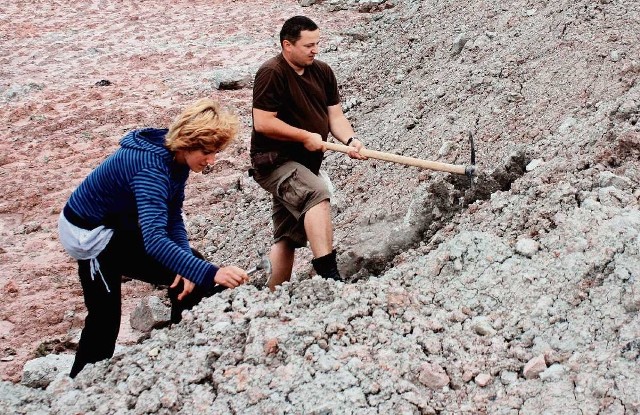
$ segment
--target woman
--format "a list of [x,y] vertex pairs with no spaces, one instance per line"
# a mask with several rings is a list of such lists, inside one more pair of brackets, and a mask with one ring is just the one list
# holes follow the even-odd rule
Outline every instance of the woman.
[[91,172],[71,195],[59,218],[59,232],[61,241],[67,252],[78,261],[78,271],[88,312],[70,376],[74,378],[84,366],[113,356],[121,320],[121,277],[125,276],[156,284],[170,285],[169,294],[172,305],[172,322],[180,321],[182,310],[190,308],[201,300],[203,296],[212,294],[213,285],[233,289],[249,280],[246,271],[234,266],[219,267],[207,261],[196,251],[190,248],[182,215],[185,185],[190,171],[198,173],[214,162],[216,153],[226,147],[236,136],[238,127],[236,116],[221,109],[217,102],[204,98],[189,107],[179,115],[169,129],[148,128],[131,131],[121,139],[119,149]]

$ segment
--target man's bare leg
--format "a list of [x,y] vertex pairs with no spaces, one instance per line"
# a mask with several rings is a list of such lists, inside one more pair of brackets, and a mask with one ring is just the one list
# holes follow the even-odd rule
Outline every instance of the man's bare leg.
[[304,224],[305,229],[312,253],[315,258],[321,257],[331,253],[333,249],[333,228],[329,200],[324,200],[310,209],[305,213]]
[[[314,206],[305,213],[304,224],[306,234],[314,257],[319,258],[331,254],[333,249],[333,228],[329,200],[325,200]],[[270,258],[272,269],[272,273],[269,282],[269,288],[273,291],[275,287],[286,281],[290,281],[294,261],[295,251],[286,240],[281,240],[272,246],[270,254]]]
[[270,257],[271,265],[271,276],[269,280],[268,285],[271,291],[275,291],[275,287],[286,281],[289,281],[291,277],[295,253],[295,249],[285,240],[280,240],[271,247]]

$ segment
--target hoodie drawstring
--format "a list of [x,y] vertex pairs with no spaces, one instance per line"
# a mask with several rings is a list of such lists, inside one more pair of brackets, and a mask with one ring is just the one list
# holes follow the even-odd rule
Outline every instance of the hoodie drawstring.
[[100,275],[103,282],[108,293],[112,293],[111,292],[105,279],[100,269],[100,266],[97,257],[95,258],[91,258],[90,261],[90,272],[92,280],[93,281],[95,281],[95,275],[98,274]]

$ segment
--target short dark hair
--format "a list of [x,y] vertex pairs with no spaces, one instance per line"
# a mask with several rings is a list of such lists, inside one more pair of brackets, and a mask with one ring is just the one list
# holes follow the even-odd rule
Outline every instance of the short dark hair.
[[293,44],[300,39],[301,35],[301,31],[314,31],[318,29],[318,25],[309,18],[305,16],[294,16],[285,21],[280,32],[280,42],[281,46],[285,39]]

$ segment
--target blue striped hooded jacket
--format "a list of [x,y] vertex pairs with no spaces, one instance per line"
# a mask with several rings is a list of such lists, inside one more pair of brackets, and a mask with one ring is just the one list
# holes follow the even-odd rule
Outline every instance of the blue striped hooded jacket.
[[146,252],[166,267],[198,285],[211,286],[218,267],[194,256],[190,248],[182,215],[185,185],[190,171],[189,166],[175,163],[173,154],[163,145],[168,129],[146,128],[129,132],[120,141],[121,147],[90,173],[71,195],[66,206],[84,221],[97,226],[101,225],[118,230],[141,230]]

